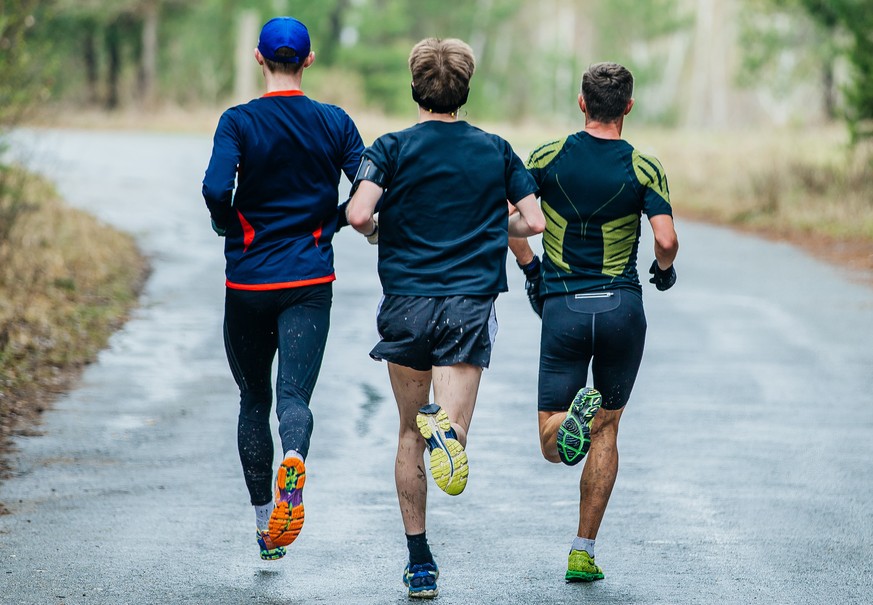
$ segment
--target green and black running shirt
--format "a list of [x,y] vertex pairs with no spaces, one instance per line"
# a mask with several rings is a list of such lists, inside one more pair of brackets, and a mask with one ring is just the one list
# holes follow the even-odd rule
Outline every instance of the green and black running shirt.
[[546,229],[543,235],[544,250],[542,295],[589,292],[621,288],[642,292],[636,266],[642,213],[650,217],[662,214],[672,215],[667,182],[662,166],[654,157],[640,153],[624,140],[599,139],[582,131],[538,147],[530,156],[527,166],[538,186],[542,209],[546,219]]

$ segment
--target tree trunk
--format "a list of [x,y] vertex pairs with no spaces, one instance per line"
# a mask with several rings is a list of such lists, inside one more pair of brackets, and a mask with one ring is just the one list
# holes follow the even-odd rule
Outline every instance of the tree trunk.
[[259,21],[258,13],[253,10],[244,10],[239,14],[235,58],[234,101],[240,103],[248,101],[256,95],[256,72],[258,65],[254,59],[253,52],[258,43]]
[[829,58],[825,60],[822,71],[823,103],[825,113],[828,119],[833,121],[837,116],[837,89],[835,81],[834,64],[834,60]]
[[337,48],[339,48],[343,25],[343,14],[349,9],[349,0],[337,0],[333,8],[328,15],[328,33],[326,43],[319,47],[318,54],[321,61],[326,65],[333,65],[336,61]]
[[151,0],[144,5],[143,12],[142,41],[142,50],[140,80],[143,105],[147,108],[154,108],[156,100],[158,37],[158,30],[160,15],[160,9],[159,0]]
[[111,110],[117,109],[120,103],[119,86],[121,66],[121,57],[120,46],[121,36],[119,23],[116,21],[110,24],[106,31],[106,43],[108,60],[107,71],[107,95],[105,103],[106,109]]
[[89,105],[97,105],[99,101],[99,74],[98,70],[96,24],[92,22],[87,22],[84,27],[83,46],[83,56],[85,63],[87,94],[87,101]]

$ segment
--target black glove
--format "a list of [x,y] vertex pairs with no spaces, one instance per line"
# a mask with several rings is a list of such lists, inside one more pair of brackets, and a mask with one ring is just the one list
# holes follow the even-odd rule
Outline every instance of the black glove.
[[218,236],[222,237],[226,237],[226,228],[218,225],[214,219],[211,219],[211,225],[213,230]]
[[654,276],[648,281],[651,283],[660,291],[665,291],[672,287],[675,283],[677,278],[675,269],[672,264],[667,270],[661,270],[658,265],[657,260],[654,260],[648,272]]
[[343,227],[349,224],[347,219],[346,212],[349,205],[350,199],[348,199],[338,206],[336,211],[337,213],[337,226],[336,230],[337,232]]
[[538,257],[534,255],[533,260],[528,264],[524,266],[517,262],[518,266],[523,272],[526,279],[525,288],[529,302],[536,315],[542,318],[543,306],[543,301],[540,295],[540,291],[542,279],[541,263]]

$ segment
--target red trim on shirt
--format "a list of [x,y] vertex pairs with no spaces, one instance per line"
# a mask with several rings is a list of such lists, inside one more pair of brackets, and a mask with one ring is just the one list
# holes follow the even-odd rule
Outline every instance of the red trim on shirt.
[[243,229],[244,237],[244,253],[247,251],[255,236],[255,231],[249,222],[247,221],[238,209],[237,212],[241,225]]
[[302,280],[287,282],[264,284],[238,284],[226,279],[226,287],[233,289],[255,291],[262,291],[301,287],[326,283],[332,282],[336,280],[335,272],[325,277]]
[[284,96],[288,97],[295,96],[306,96],[302,90],[281,90],[279,91],[273,91],[265,93],[261,98],[269,97]]
[[318,247],[320,237],[321,237],[323,229],[322,230],[323,224],[322,224],[312,233],[313,239],[314,237],[315,246]]

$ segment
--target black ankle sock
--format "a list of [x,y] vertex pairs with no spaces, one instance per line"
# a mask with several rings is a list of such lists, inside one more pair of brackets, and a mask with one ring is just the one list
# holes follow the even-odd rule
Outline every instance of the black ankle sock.
[[408,549],[409,551],[409,560],[410,564],[414,564],[433,563],[433,558],[427,542],[426,532],[415,535],[406,535]]

